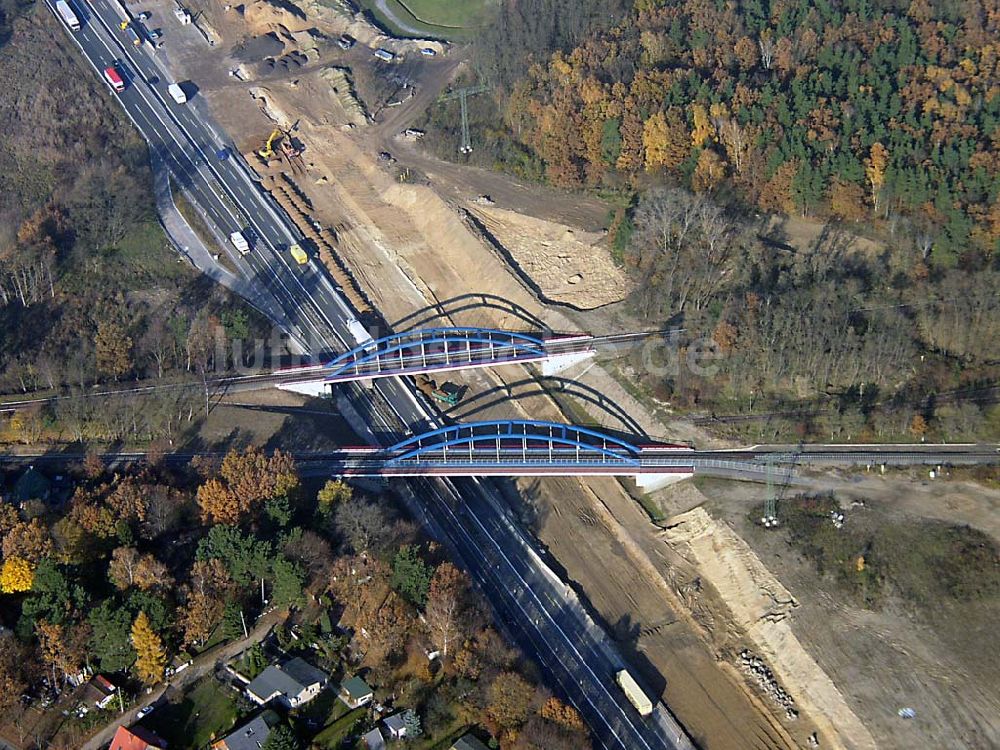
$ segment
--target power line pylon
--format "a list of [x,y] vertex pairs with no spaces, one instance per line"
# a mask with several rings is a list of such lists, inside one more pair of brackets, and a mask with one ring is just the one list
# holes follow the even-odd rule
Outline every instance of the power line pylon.
[[450,93],[442,95],[439,100],[443,102],[454,99],[459,99],[461,112],[461,143],[459,149],[460,153],[467,154],[473,150],[471,143],[468,121],[467,98],[474,95],[487,91],[488,87],[484,85],[476,85],[474,86],[462,87]]

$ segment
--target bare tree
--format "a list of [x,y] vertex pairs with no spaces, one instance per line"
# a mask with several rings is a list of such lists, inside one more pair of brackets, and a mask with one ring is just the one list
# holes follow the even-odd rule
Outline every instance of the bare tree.
[[765,70],[770,70],[773,60],[776,45],[773,37],[773,33],[769,29],[761,32],[758,42],[761,56],[761,60]]
[[165,365],[173,349],[172,334],[162,313],[158,310],[152,314],[148,327],[141,340],[141,348],[147,352],[155,364],[158,378],[162,378],[164,373]]
[[636,212],[636,231],[629,250],[640,273],[640,298],[649,313],[670,315],[690,307],[697,311],[707,305],[724,286],[732,270],[730,262],[734,248],[740,248],[746,229],[705,197],[677,189],[650,191],[642,200]]
[[341,504],[337,506],[334,516],[337,526],[352,549],[356,552],[361,553],[369,551],[385,534],[387,525],[385,515],[381,508],[371,503],[364,501],[355,501]]

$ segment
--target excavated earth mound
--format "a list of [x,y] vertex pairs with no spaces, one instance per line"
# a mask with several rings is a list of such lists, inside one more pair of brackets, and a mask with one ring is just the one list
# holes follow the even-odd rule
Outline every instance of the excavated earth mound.
[[233,56],[242,62],[249,63],[255,63],[267,58],[276,58],[283,54],[285,46],[275,33],[271,32],[260,36],[248,37],[235,46],[232,51]]
[[275,0],[257,0],[244,6],[243,14],[248,30],[254,34],[262,34],[280,29],[286,32],[304,31],[313,25],[302,10],[290,3],[286,3]]

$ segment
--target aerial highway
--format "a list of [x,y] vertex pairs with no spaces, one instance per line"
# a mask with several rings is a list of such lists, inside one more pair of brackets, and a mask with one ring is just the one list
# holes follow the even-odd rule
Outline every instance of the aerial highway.
[[[415,482],[417,511],[469,569],[502,620],[524,650],[544,665],[590,726],[597,747],[631,750],[693,747],[683,731],[660,704],[651,718],[641,718],[612,680],[625,663],[606,637],[537,555],[525,533],[505,517],[502,501],[488,480],[465,479],[453,481],[437,479]],[[273,294],[287,317],[278,322],[301,349],[314,352],[345,351],[352,340],[348,323],[355,315],[322,270],[293,268],[286,250],[297,234],[235,155],[221,160],[215,155],[229,143],[196,98],[186,106],[174,106],[154,54],[147,46],[133,47],[117,32],[124,8],[106,0],[78,4],[84,27],[68,34],[93,66],[95,76],[118,60],[127,88],[117,96],[135,126],[224,236],[236,231],[248,231],[254,250],[239,261],[247,273]],[[439,419],[406,381],[388,377],[369,391],[354,385],[341,386],[340,394],[358,417],[356,429],[369,428],[373,439],[389,445],[411,424],[439,425]]]

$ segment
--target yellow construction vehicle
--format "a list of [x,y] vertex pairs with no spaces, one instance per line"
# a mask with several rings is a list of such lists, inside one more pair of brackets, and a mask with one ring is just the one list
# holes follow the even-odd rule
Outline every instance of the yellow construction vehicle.
[[295,243],[290,246],[289,251],[295,261],[300,265],[307,265],[309,260],[308,255],[299,243]]
[[275,141],[283,135],[282,131],[279,129],[275,129],[268,138],[265,145],[257,153],[262,159],[269,160],[274,154],[273,146]]
[[130,20],[125,20],[120,22],[119,26],[121,31],[126,31],[130,24]]

